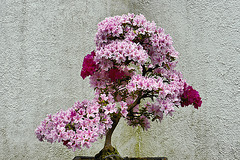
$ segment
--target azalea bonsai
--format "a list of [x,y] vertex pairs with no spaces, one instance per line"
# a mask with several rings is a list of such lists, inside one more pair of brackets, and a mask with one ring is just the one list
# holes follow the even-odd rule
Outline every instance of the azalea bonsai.
[[95,40],[96,48],[84,58],[81,76],[84,79],[89,76],[91,86],[95,92],[95,96],[93,100],[85,100],[81,102],[76,102],[72,107],[65,111],[62,110],[53,115],[49,114],[41,123],[41,124],[35,131],[37,138],[41,141],[45,140],[49,142],[61,142],[70,149],[75,150],[85,147],[89,148],[99,137],[106,136],[105,144],[100,153],[96,155],[96,159],[102,159],[111,154],[118,154],[117,150],[112,146],[111,141],[112,134],[121,118],[126,120],[127,124],[134,127],[139,126],[146,130],[150,127],[150,121],[161,121],[165,115],[172,115],[175,107],[192,105],[197,109],[200,107],[202,102],[198,92],[185,82],[180,72],[175,70],[179,53],[174,49],[172,40],[170,36],[164,33],[163,29],[159,27],[153,22],[147,21],[143,15],[129,14],[107,18],[98,24],[98,29]]

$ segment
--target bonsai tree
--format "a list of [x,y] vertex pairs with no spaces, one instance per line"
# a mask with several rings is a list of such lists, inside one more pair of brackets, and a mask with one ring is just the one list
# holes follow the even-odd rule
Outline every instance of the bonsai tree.
[[134,127],[139,126],[146,130],[150,127],[150,121],[161,121],[165,115],[172,115],[175,107],[192,105],[197,109],[200,107],[202,102],[198,92],[188,85],[182,76],[181,72],[175,70],[179,53],[174,49],[172,40],[170,36],[164,33],[163,29],[159,27],[153,22],[147,21],[143,15],[129,14],[107,18],[98,24],[98,29],[95,40],[96,48],[84,58],[81,76],[84,79],[89,76],[91,86],[95,92],[95,96],[93,100],[85,100],[82,102],[76,102],[72,107],[65,111],[62,110],[53,115],[49,114],[41,123],[41,124],[35,131],[37,138],[41,141],[45,140],[52,143],[57,141],[61,143],[74,151],[85,147],[89,148],[99,137],[106,136],[104,147],[96,157],[98,159],[102,159],[111,154],[118,154],[117,150],[111,145],[111,137],[121,117],[126,120],[127,124]]

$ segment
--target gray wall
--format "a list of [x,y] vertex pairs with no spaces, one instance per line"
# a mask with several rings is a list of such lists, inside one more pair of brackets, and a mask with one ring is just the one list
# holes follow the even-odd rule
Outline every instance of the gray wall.
[[55,113],[61,109],[68,109],[75,101],[93,97],[93,91],[89,88],[88,79],[83,81],[79,75],[84,56],[94,49],[94,38],[98,23],[106,17],[129,13],[142,13],[150,21],[154,20],[158,26],[163,27],[173,38],[175,48],[181,53],[178,68],[183,73],[189,84],[193,85],[200,93],[203,99],[203,105],[198,111],[190,107],[177,109],[173,117],[166,117],[162,123],[153,123],[151,129],[146,132],[128,127],[123,120],[114,133],[113,142],[122,156],[167,156],[169,160],[184,159],[194,160],[213,159],[240,159],[240,100],[240,86],[239,82],[240,72],[240,35],[239,31],[240,25],[240,0],[219,1],[205,0],[201,1],[189,0],[138,0],[80,0],[1,0],[0,5],[0,107],[0,159],[71,159],[77,155],[95,155],[103,145],[103,140],[99,140],[89,149],[73,152],[60,144],[41,143],[35,138],[34,130],[48,113]]

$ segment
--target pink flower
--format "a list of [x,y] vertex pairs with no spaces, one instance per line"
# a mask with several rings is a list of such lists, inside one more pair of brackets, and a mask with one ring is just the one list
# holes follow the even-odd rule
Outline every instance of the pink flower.
[[107,98],[106,94],[101,94],[100,96],[102,100],[107,101],[108,97]]
[[136,91],[137,87],[136,89],[136,82],[131,81],[131,83],[130,81],[126,88],[128,89],[129,93],[132,92]]
[[150,127],[150,123],[148,119],[146,118],[148,117],[142,116],[140,118],[140,124],[143,129],[148,130]]
[[120,104],[121,108],[120,114],[121,113],[123,117],[126,117],[128,113],[127,109],[128,109],[127,103],[123,101],[122,101],[118,104]]
[[126,117],[128,113],[127,109],[122,109],[121,112],[122,116],[125,117]]
[[83,147],[85,147],[90,148],[90,144],[87,140],[83,142]]
[[114,103],[113,104],[109,104],[105,107],[104,107],[106,115],[107,114],[117,112],[117,110],[115,106],[117,105]]

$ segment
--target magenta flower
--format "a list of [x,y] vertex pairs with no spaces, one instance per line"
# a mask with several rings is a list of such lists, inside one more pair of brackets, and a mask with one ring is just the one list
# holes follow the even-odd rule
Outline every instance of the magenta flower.
[[196,91],[196,90],[191,87],[193,86],[187,85],[185,82],[184,87],[184,91],[181,97],[181,105],[182,107],[190,105],[194,105],[194,108],[199,109],[197,108],[201,107],[202,101],[201,102],[201,97],[199,95],[198,91]]
[[109,77],[111,80],[111,82],[115,82],[119,79],[122,79],[124,76],[124,72],[116,68],[112,68],[114,69],[110,69],[109,72]]
[[97,66],[94,60],[93,61],[95,54],[95,53],[93,50],[90,55],[89,53],[87,56],[85,56],[83,63],[82,67],[83,66],[81,73],[82,78],[84,79],[88,76],[94,75],[92,74],[96,71],[97,67]]

